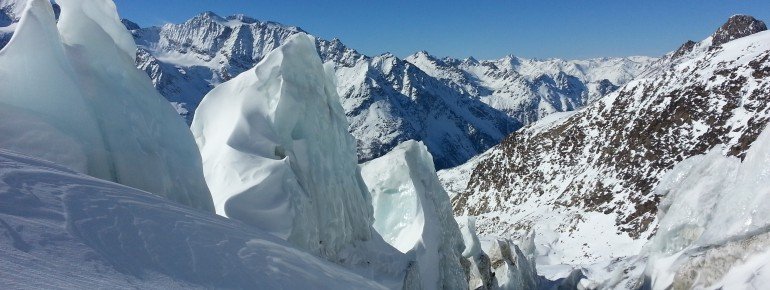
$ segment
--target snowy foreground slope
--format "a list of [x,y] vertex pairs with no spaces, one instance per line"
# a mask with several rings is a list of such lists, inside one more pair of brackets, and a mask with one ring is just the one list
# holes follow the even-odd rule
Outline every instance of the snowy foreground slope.
[[148,193],[90,177],[51,163],[0,150],[0,246],[0,285],[5,289],[195,289],[199,288],[264,289],[387,289],[382,286],[331,263],[291,247],[284,241],[242,223],[183,206]]
[[[600,281],[605,278],[600,272],[610,269],[642,271],[644,267],[630,267],[626,257],[640,253],[649,239],[662,232],[663,219],[670,215],[658,216],[667,192],[655,189],[665,175],[684,159],[706,153],[737,158],[747,158],[747,154],[770,117],[770,32],[761,32],[762,22],[735,15],[716,34],[729,41],[719,44],[711,37],[699,43],[687,44],[656,65],[661,69],[631,83],[573,115],[515,133],[489,152],[473,171],[466,190],[454,197],[453,202],[457,214],[478,215],[477,227],[482,235],[505,236],[520,236],[535,229],[539,265],[543,274],[555,268],[546,265],[567,264],[596,270],[591,264],[603,265],[604,270],[585,271]],[[751,219],[724,221],[737,226]],[[740,29],[741,23],[759,29]],[[734,31],[727,38],[721,31]]]
[[387,244],[372,227],[373,217],[371,196],[359,173],[353,138],[347,130],[347,124],[335,87],[332,67],[323,65],[315,49],[314,39],[306,34],[296,34],[270,53],[254,68],[215,88],[202,101],[191,127],[201,151],[205,177],[211,189],[217,213],[252,225],[285,239],[300,248],[369,275],[393,288],[402,288],[417,274],[406,256]]
[[[164,98],[153,88],[148,77],[133,66],[136,48],[131,36],[124,28],[111,1],[99,0],[84,1],[74,0],[60,0],[61,14],[57,24],[52,4],[46,0],[29,0],[11,40],[0,52],[0,143],[0,147],[61,164],[92,176],[116,182],[165,196],[181,203],[207,210],[213,209],[210,195],[202,175],[199,153],[191,135]],[[15,1],[14,12],[25,1]]]
[[[357,140],[359,161],[366,161],[383,155],[400,143],[409,140],[422,140],[434,157],[437,168],[441,169],[458,165],[496,144],[509,133],[549,113],[579,108],[597,97],[610,92],[638,74],[655,59],[636,57],[570,61],[553,60],[537,61],[511,57],[494,61],[485,61],[462,64],[458,61],[446,62],[437,73],[416,56],[434,59],[426,53],[419,53],[404,60],[390,54],[369,57],[347,47],[337,39],[329,41],[318,39],[316,45],[323,62],[334,62],[338,81],[338,91],[350,125],[349,130]],[[131,30],[139,47],[137,65],[151,77],[157,89],[190,121],[202,97],[215,86],[253,67],[270,51],[281,45],[292,35],[303,31],[299,28],[271,22],[263,22],[241,15],[222,17],[208,11],[183,23],[144,28],[125,20],[125,25]],[[459,78],[443,77],[443,71],[458,72]]]
[[468,289],[468,283],[462,264],[464,246],[462,236],[453,216],[450,200],[436,176],[432,158],[424,144],[414,141],[408,141],[396,147],[390,153],[361,165],[361,175],[371,191],[375,219],[374,227],[387,242],[402,252],[415,256],[419,266],[423,289]]

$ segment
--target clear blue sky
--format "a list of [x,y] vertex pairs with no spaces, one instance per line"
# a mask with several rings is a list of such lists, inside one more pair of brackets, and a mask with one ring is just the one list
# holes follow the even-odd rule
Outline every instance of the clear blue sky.
[[749,14],[770,23],[770,0],[645,0],[641,1],[621,0],[486,0],[466,1],[444,0],[394,0],[388,1],[366,0],[277,0],[116,0],[121,16],[132,20],[143,26],[159,25],[168,22],[179,23],[203,11],[212,11],[222,16],[242,13],[260,20],[269,20],[300,27],[314,35],[329,39],[337,37],[349,46],[369,55],[390,52],[402,57],[420,50],[426,50],[436,56],[466,57],[473,56],[482,59],[499,58],[508,54],[526,57],[542,58],[555,57],[573,59],[606,56],[648,55],[658,56],[675,49],[687,39],[701,40],[718,28],[732,14]]

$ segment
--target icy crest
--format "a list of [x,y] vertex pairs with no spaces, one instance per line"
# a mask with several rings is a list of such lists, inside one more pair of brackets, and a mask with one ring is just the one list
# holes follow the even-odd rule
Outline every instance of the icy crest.
[[746,275],[740,272],[757,272],[740,283],[746,286],[770,279],[770,273],[760,270],[770,265],[766,262],[753,261],[767,256],[766,247],[770,242],[770,207],[766,202],[770,197],[770,131],[766,128],[754,143],[743,161],[734,157],[724,157],[719,148],[707,154],[689,158],[678,165],[665,176],[657,189],[657,193],[666,196],[661,206],[661,218],[657,235],[648,244],[646,251],[650,258],[647,270],[652,282],[653,289],[665,289],[673,284],[674,287],[717,287],[729,280],[730,276]]
[[[213,209],[211,198],[203,178],[199,155],[192,136],[165,100],[155,90],[147,76],[133,66],[133,41],[120,22],[112,2],[101,0],[77,1],[60,1],[62,15],[57,27],[51,2],[43,0],[31,0],[22,17],[16,32],[10,42],[0,53],[0,101],[4,108],[2,129],[5,136],[13,136],[2,141],[2,147],[62,164],[96,177],[109,180],[164,196],[181,203],[207,210]],[[47,136],[52,136],[58,142],[51,142]]]
[[192,129],[202,153],[205,176],[213,192],[217,213],[266,229],[314,252],[326,252],[332,257],[346,244],[354,240],[366,240],[370,239],[371,209],[368,191],[358,175],[353,138],[345,131],[346,123],[334,87],[316,53],[312,39],[306,35],[298,35],[270,54],[253,69],[214,89],[202,101],[192,125]]
[[389,153],[362,165],[362,175],[371,192],[374,208],[374,227],[386,241],[404,253],[413,254],[417,258],[423,289],[467,289],[468,285],[461,263],[464,248],[462,236],[452,213],[451,204],[447,194],[442,187],[435,173],[432,157],[423,143],[414,141],[408,141],[401,144]]
[[287,240],[302,249],[375,276],[380,279],[409,276],[405,256],[385,243],[372,227],[373,213],[370,194],[360,175],[357,163],[354,139],[347,130],[347,122],[337,94],[331,67],[323,65],[315,49],[314,39],[306,34],[297,34],[269,54],[254,68],[215,88],[203,100],[192,123],[192,128],[203,157],[204,174],[212,192],[217,213],[255,226]]

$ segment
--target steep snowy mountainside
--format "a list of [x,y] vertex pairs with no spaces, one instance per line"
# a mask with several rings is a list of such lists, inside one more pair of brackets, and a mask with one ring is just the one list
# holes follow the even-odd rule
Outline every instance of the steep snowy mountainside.
[[430,75],[446,82],[452,87],[468,93],[493,107],[526,124],[531,123],[551,113],[576,110],[595,100],[604,96],[630,81],[642,72],[647,70],[657,59],[649,57],[608,58],[566,61],[558,59],[534,60],[510,56],[498,60],[480,61],[470,58],[462,60],[447,58],[439,59],[423,51],[408,57],[407,61],[411,62]]
[[[516,62],[490,61],[482,63],[508,67],[491,69],[479,64],[465,69],[484,76],[482,84],[474,79],[473,84],[462,87],[435,75],[417,62],[406,61],[390,54],[369,57],[347,47],[338,39],[329,40],[317,39],[316,46],[323,61],[335,63],[338,85],[337,89],[350,124],[349,130],[357,140],[359,161],[364,162],[383,155],[402,142],[409,140],[423,141],[432,153],[438,170],[459,165],[489,148],[523,125],[553,112],[567,111],[582,107],[597,96],[608,93],[635,76],[650,59],[642,57],[619,59],[600,59],[570,62],[558,60],[538,61],[516,58]],[[156,87],[189,122],[203,96],[215,86],[256,65],[266,53],[283,43],[289,36],[303,31],[299,28],[270,22],[263,22],[241,15],[221,17],[208,11],[181,24],[168,24],[161,27],[142,28],[128,20],[124,21],[139,46],[137,65],[151,77]]]
[[0,284],[5,289],[209,289],[215,288],[238,289],[388,289],[381,285],[314,256],[291,247],[287,242],[239,222],[183,206],[145,192],[86,176],[55,164],[0,150],[0,264]]
[[[469,181],[474,170],[480,162],[488,158],[494,151],[494,147],[476,156],[475,156],[463,164],[455,167],[441,170],[437,172],[440,181],[448,193],[451,199],[461,192],[466,190]],[[556,113],[551,114],[527,126],[526,129],[531,131],[538,130],[546,130],[578,112],[579,111],[572,111]]]
[[[456,214],[479,215],[478,229],[483,235],[515,236],[535,228],[541,264],[586,264],[638,253],[642,246],[655,232],[658,219],[656,215],[661,197],[652,190],[667,171],[685,158],[720,148],[723,155],[743,158],[770,117],[770,32],[759,32],[691,55],[685,60],[648,78],[638,79],[548,129],[526,129],[512,134],[491,152],[474,170],[466,190],[453,199]],[[604,238],[600,243],[595,239],[598,234]]]
[[191,128],[201,152],[205,177],[212,193],[217,214],[238,220],[287,240],[299,248],[337,263],[384,284],[392,289],[413,289],[407,278],[416,276],[417,267],[411,266],[409,257],[387,244],[372,226],[374,221],[371,196],[361,176],[357,161],[354,137],[347,131],[348,125],[336,89],[332,64],[324,65],[318,55],[313,37],[300,32],[268,54],[253,68],[218,86],[205,96],[192,123]]
[[61,7],[58,24],[54,8],[49,0],[30,0],[25,8],[14,34],[7,46],[0,50],[0,117],[0,147],[61,164],[86,174],[161,195],[178,202],[206,210],[213,210],[213,206],[200,163],[200,155],[192,135],[168,103],[153,87],[148,77],[134,66],[136,46],[131,36],[121,24],[113,2],[106,0],[58,0]]

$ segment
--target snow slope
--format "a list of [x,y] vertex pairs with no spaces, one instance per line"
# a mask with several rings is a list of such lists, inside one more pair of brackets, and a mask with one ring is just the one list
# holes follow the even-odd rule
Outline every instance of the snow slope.
[[[474,83],[470,87],[480,89],[482,93],[457,86],[428,70],[419,62],[401,59],[391,54],[369,57],[345,46],[341,41],[317,39],[316,45],[323,62],[334,62],[338,81],[337,90],[350,125],[349,130],[357,140],[359,161],[367,161],[383,155],[402,142],[409,140],[422,140],[433,155],[438,169],[456,166],[496,144],[505,136],[527,123],[551,112],[574,109],[584,105],[596,93],[606,94],[613,89],[629,80],[652,58],[599,59],[584,61],[536,61],[517,58],[523,65],[514,66],[510,60],[505,68],[491,69],[484,65],[504,65],[504,60],[484,62],[467,70],[478,73],[483,82],[470,75],[464,79]],[[260,21],[241,15],[221,17],[209,11],[180,24],[167,24],[161,27],[141,28],[128,20],[124,20],[139,46],[137,65],[151,77],[157,89],[190,121],[202,97],[214,87],[253,67],[270,51],[284,43],[289,36],[305,31],[296,27]],[[499,110],[511,107],[519,108],[507,114]],[[542,98],[543,106],[541,112],[536,106]],[[564,105],[555,99],[565,99]],[[502,90],[493,94],[492,90]]]
[[516,237],[535,229],[540,265],[566,264],[593,269],[592,264],[618,265],[618,260],[639,253],[658,226],[657,210],[662,197],[653,190],[665,173],[682,160],[720,148],[723,156],[744,157],[770,118],[770,77],[770,32],[760,32],[716,46],[707,39],[701,45],[709,44],[709,48],[689,50],[646,78],[636,80],[575,114],[545,127],[537,126],[514,133],[492,150],[474,169],[466,190],[453,198],[455,213],[478,216],[477,227],[481,235]]
[[207,289],[215,288],[244,289],[387,289],[381,285],[314,256],[291,247],[284,241],[242,223],[183,206],[152,194],[83,175],[64,167],[0,149],[0,270],[0,284],[5,289]]
[[416,256],[422,281],[422,289],[468,289],[468,282],[461,263],[464,246],[460,230],[452,215],[451,203],[436,176],[432,158],[424,144],[414,141],[406,141],[395,148],[390,153],[361,165],[361,175],[371,191],[374,213],[374,227],[387,242],[402,252]]
[[3,106],[2,134],[8,137],[0,141],[0,147],[59,163],[84,173],[165,196],[181,203],[208,210],[213,209],[210,194],[203,178],[199,154],[193,138],[166,100],[155,91],[146,75],[134,67],[135,45],[131,36],[124,28],[111,1],[103,0],[78,1],[60,0],[61,15],[57,25],[50,1],[32,0],[28,5],[9,44],[0,51],[0,102]]
[[395,281],[399,289],[405,278],[408,262],[405,256],[385,243],[372,227],[373,220],[370,194],[359,173],[353,138],[347,130],[347,123],[335,89],[332,66],[324,67],[316,51],[313,38],[305,34],[297,34],[271,52],[254,68],[215,88],[202,101],[191,127],[201,151],[205,176],[212,193],[217,213],[250,224],[287,240],[302,249],[375,276],[379,280]]

